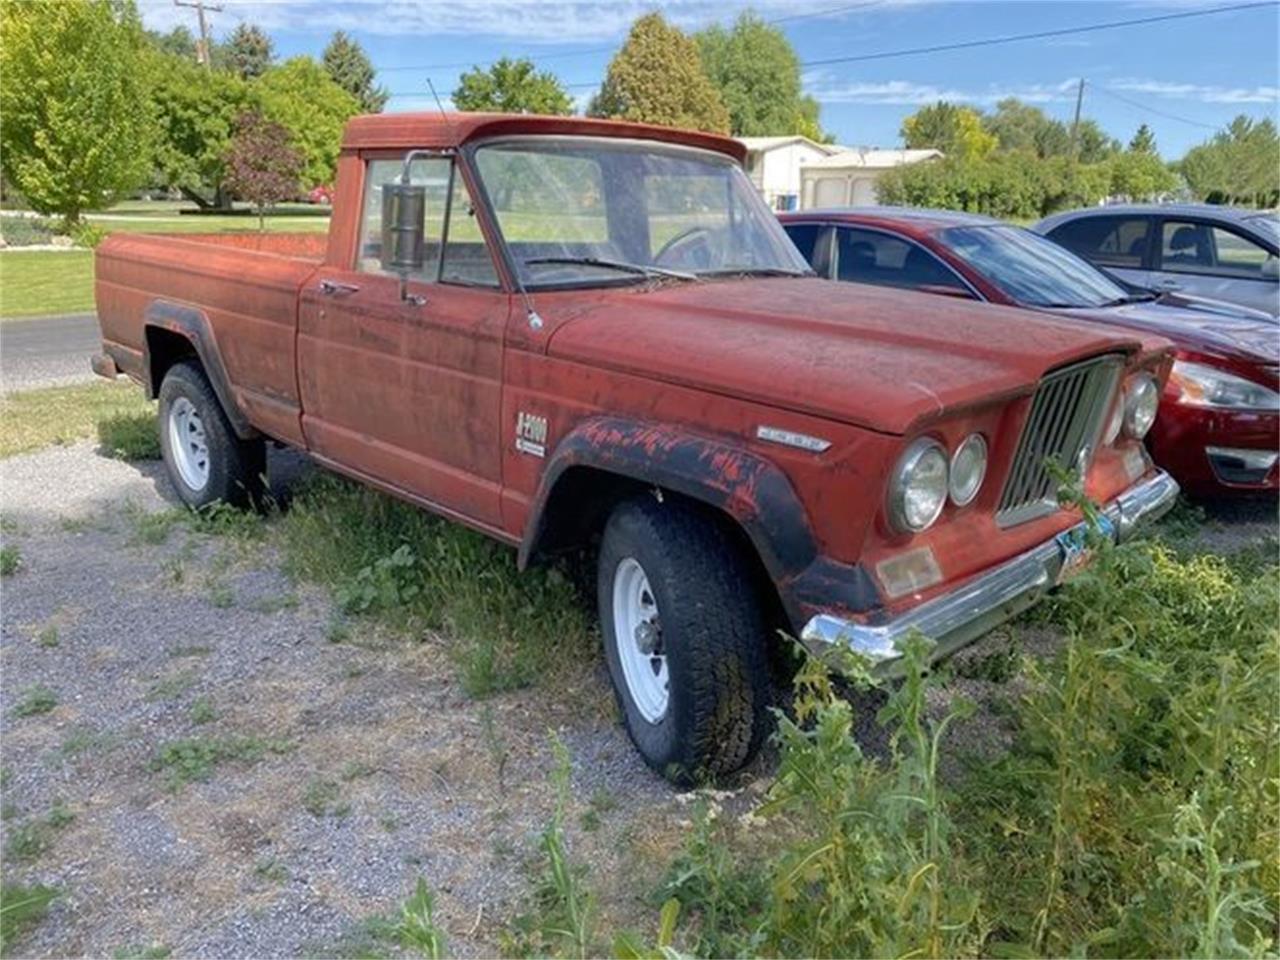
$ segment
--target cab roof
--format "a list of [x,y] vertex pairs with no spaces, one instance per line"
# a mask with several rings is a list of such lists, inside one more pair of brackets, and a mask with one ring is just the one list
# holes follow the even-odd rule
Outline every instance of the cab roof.
[[362,115],[352,118],[345,127],[342,148],[344,152],[383,149],[443,149],[486,138],[524,135],[596,137],[649,140],[704,149],[726,154],[741,163],[746,157],[746,146],[731,138],[709,133],[636,123],[575,117],[463,112],[446,113],[430,112]]

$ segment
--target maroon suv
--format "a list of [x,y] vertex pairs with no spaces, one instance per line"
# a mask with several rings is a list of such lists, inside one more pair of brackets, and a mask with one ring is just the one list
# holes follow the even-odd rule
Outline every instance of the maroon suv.
[[950,211],[885,207],[811,211],[781,215],[784,228],[820,276],[857,283],[912,289],[949,296],[1018,306],[1104,324],[1158,333],[1173,342],[1177,350],[1174,367],[1163,393],[1156,422],[1146,439],[1154,457],[1190,494],[1202,497],[1275,492],[1280,486],[1277,437],[1280,426],[1280,332],[1272,322],[1175,295],[1162,295],[1124,284],[1043,236],[990,218]]

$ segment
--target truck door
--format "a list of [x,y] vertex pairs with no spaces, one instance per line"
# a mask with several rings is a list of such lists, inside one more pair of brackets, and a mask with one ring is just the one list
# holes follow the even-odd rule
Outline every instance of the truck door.
[[319,459],[345,472],[407,494],[445,512],[488,526],[498,522],[500,478],[499,424],[503,333],[510,308],[474,213],[468,189],[451,157],[426,157],[412,164],[412,181],[427,186],[426,266],[407,286],[414,302],[401,301],[398,277],[381,272],[381,187],[401,175],[400,157],[366,158],[363,196],[355,248],[348,263],[320,268],[300,296],[298,362],[303,431],[310,451]]

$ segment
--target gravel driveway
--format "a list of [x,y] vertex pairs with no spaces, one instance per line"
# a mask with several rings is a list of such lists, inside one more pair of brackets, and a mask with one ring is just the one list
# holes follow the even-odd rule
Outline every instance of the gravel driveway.
[[[0,690],[3,694],[3,842],[43,832],[47,848],[23,859],[6,855],[5,880],[55,885],[65,892],[19,952],[44,956],[97,955],[161,944],[182,956],[273,956],[360,952],[367,918],[395,910],[422,875],[438,893],[438,915],[456,955],[494,956],[503,930],[525,903],[540,832],[552,814],[549,731],[558,731],[573,757],[575,802],[568,821],[571,855],[590,865],[590,881],[600,896],[604,929],[652,925],[654,912],[641,898],[651,890],[681,834],[677,796],[638,760],[618,724],[599,663],[586,664],[551,691],[533,688],[478,703],[462,694],[440,637],[394,638],[357,630],[343,643],[329,642],[329,598],[284,578],[269,546],[230,542],[173,525],[162,543],[138,539],[173,508],[159,465],[109,461],[82,443],[1,461],[6,541],[20,549],[21,569],[4,580],[0,638]],[[170,787],[170,770],[150,769],[162,746],[181,740],[240,745],[245,756],[215,764],[209,780]],[[39,683],[57,698],[50,712],[19,716],[25,696]],[[59,801],[75,818],[65,826],[46,825]]]
[[[640,763],[619,726],[600,658],[568,667],[553,683],[476,702],[456,682],[445,638],[392,636],[363,625],[335,643],[328,594],[287,579],[269,542],[210,536],[181,523],[159,464],[128,464],[102,457],[86,442],[0,461],[5,541],[20,550],[20,570],[4,579],[0,623],[0,791],[6,882],[51,884],[63,891],[45,922],[19,945],[23,956],[104,956],[162,945],[177,956],[363,955],[396,952],[395,944],[372,940],[370,919],[395,913],[420,876],[439,894],[437,915],[455,956],[493,956],[536,883],[538,836],[553,813],[549,733],[559,733],[573,760],[573,801],[566,823],[570,855],[589,867],[587,883],[599,900],[599,930],[654,929],[652,893],[687,830],[689,804]],[[956,676],[932,703],[939,711],[957,693],[990,708],[1010,692],[987,678],[981,662],[1002,646],[998,636],[958,657]],[[1274,505],[1211,516],[1205,534],[1237,548],[1275,531]],[[997,751],[1010,735],[1003,711],[984,708],[955,730],[952,748]],[[768,756],[743,774],[727,811],[745,810],[768,782]],[[278,489],[308,467],[299,457],[273,455],[271,471]],[[1047,653],[1058,638],[1023,629],[1022,649]],[[48,711],[26,713],[36,684],[53,694]],[[178,782],[205,761],[207,781]],[[862,731],[874,751],[875,730]]]

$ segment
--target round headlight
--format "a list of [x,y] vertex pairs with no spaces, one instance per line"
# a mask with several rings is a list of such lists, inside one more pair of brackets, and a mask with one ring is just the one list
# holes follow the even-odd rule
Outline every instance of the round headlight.
[[958,506],[964,506],[971,502],[978,493],[984,478],[987,465],[987,444],[980,434],[975,433],[970,435],[961,443],[952,456],[950,464],[949,485],[950,499]]
[[919,532],[929,527],[940,515],[948,494],[948,462],[944,448],[937,442],[928,438],[920,438],[909,445],[897,462],[890,481],[888,505],[891,522],[901,532]]
[[1156,418],[1159,400],[1159,389],[1154,378],[1146,374],[1141,374],[1131,378],[1126,385],[1124,396],[1124,417],[1123,424],[1126,435],[1134,439],[1142,439],[1150,429]]

